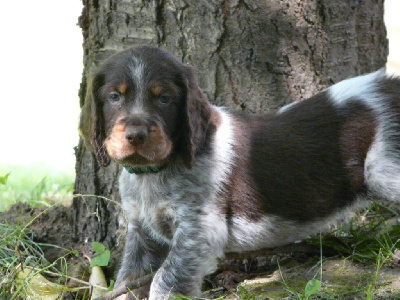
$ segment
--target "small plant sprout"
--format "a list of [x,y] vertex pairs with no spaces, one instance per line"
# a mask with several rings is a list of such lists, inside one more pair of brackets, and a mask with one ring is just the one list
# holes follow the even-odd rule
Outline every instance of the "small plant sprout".
[[95,299],[100,296],[104,294],[108,291],[106,279],[103,271],[101,267],[105,267],[108,266],[110,258],[110,250],[106,250],[104,244],[97,242],[93,242],[93,248],[95,252],[100,255],[93,258],[90,263],[91,269],[91,274],[89,280],[89,282],[93,287],[90,299]]

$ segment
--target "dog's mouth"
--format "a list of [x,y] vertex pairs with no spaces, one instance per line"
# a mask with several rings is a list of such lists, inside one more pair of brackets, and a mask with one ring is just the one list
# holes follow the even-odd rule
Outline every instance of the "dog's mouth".
[[156,147],[152,149],[151,147],[134,147],[130,145],[125,144],[124,147],[111,147],[109,143],[107,148],[107,152],[113,160],[119,164],[133,166],[139,166],[143,167],[148,166],[150,167],[164,165],[169,158],[172,148],[170,144],[169,144],[164,147]]
[[120,164],[132,166],[156,166],[164,164],[164,163],[165,162],[156,160],[150,159],[140,154],[136,153],[135,153],[122,158],[115,160]]

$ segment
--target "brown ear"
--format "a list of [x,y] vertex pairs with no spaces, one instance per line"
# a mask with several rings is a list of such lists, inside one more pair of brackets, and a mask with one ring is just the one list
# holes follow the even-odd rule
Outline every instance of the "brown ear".
[[102,166],[108,166],[111,160],[105,148],[104,142],[105,138],[101,106],[97,98],[97,94],[102,83],[103,75],[98,74],[89,80],[88,81],[84,105],[81,110],[79,126],[79,130],[82,137],[84,139],[85,145],[89,150],[95,154]]
[[184,163],[187,168],[192,168],[196,153],[201,149],[204,144],[209,128],[212,109],[211,105],[206,98],[206,97],[198,85],[196,72],[194,68],[187,66],[186,68],[187,90],[186,94],[185,109],[184,133],[183,138],[182,153]]

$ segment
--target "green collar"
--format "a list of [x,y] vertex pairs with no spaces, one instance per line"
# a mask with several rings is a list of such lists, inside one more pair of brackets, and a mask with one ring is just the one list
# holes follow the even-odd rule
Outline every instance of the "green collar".
[[125,165],[123,166],[128,173],[133,174],[140,174],[157,173],[161,171],[161,170],[165,168],[165,165],[157,166],[135,166]]

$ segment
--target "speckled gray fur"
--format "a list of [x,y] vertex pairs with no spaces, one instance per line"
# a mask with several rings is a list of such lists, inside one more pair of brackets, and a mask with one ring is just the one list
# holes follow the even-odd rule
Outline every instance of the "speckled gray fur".
[[[217,265],[217,258],[222,257],[227,237],[227,229],[222,219],[217,222],[211,223],[207,221],[216,212],[207,209],[210,204],[219,202],[216,198],[218,186],[213,181],[209,171],[213,169],[213,162],[207,157],[200,157],[192,170],[171,167],[158,174],[138,175],[132,175],[125,171],[121,174],[120,183],[120,191],[125,211],[129,220],[129,229],[126,241],[126,250],[121,269],[118,275],[118,280],[131,275],[133,270],[140,276],[151,271],[157,271],[151,286],[150,299],[156,299],[169,293],[177,291],[186,295],[201,296],[201,284],[204,276],[214,271]],[[159,258],[152,256],[152,252],[158,254],[167,247],[171,249],[160,267]],[[148,250],[138,257],[137,252],[137,247],[142,247]],[[225,235],[221,237],[221,231],[225,231]],[[164,228],[169,228],[167,233]]]

